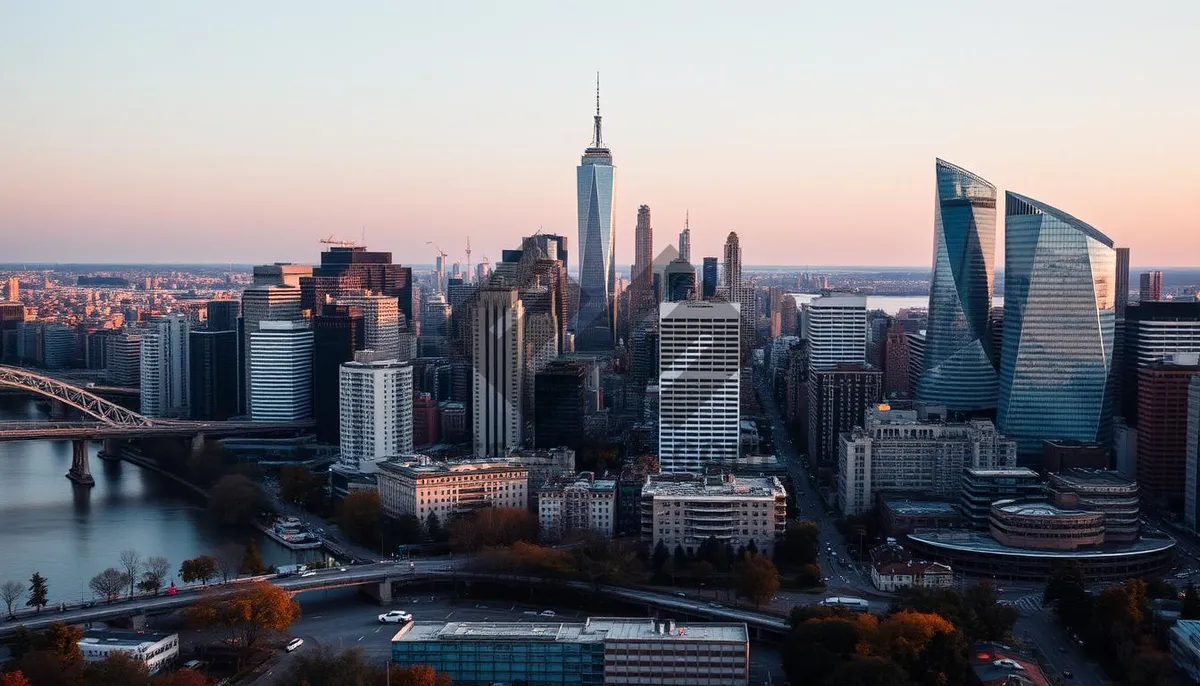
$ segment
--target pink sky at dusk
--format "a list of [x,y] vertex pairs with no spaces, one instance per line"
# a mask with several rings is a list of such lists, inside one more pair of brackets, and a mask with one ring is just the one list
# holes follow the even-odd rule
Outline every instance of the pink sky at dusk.
[[458,260],[469,234],[475,262],[542,228],[577,240],[574,168],[590,139],[594,72],[601,71],[605,139],[617,165],[618,270],[630,264],[637,205],[651,205],[657,249],[674,242],[690,210],[694,257],[719,254],[726,233],[739,232],[746,264],[929,266],[932,244],[934,157],[942,157],[1007,188],[1057,206],[1131,247],[1134,266],[1200,265],[1200,92],[1195,87],[1200,54],[1193,32],[1200,20],[1197,3],[1094,3],[1080,14],[1042,3],[936,3],[918,8],[866,1],[844,9],[777,8],[750,12],[689,3],[612,3],[597,19],[594,9],[550,3],[452,9],[360,2],[352,10],[305,3],[215,4],[183,8],[175,4],[38,2],[4,5],[0,15],[0,262],[316,262],[319,236],[361,237],[405,263],[432,262],[431,239]]

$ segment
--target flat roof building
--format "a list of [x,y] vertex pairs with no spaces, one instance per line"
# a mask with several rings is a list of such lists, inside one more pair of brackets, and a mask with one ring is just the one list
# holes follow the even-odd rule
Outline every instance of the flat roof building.
[[425,455],[398,457],[377,464],[377,479],[383,514],[393,518],[414,514],[423,521],[432,513],[444,522],[451,516],[489,506],[524,508],[528,507],[528,469],[500,460],[434,461]]
[[179,656],[179,637],[176,633],[118,630],[108,630],[90,629],[85,631],[78,642],[78,646],[86,662],[100,662],[115,652],[124,652],[137,661],[145,665],[150,674],[155,674],[173,663]]
[[567,473],[550,478],[537,490],[537,506],[541,535],[550,540],[556,540],[573,531],[591,531],[606,537],[613,537],[616,514],[616,480],[596,479],[592,471],[577,474]]
[[1032,469],[1022,467],[1001,469],[967,469],[963,476],[960,506],[966,524],[974,528],[981,529],[987,528],[992,503],[999,500],[1028,497],[1042,494],[1044,490],[1040,475]]
[[671,475],[655,474],[648,477],[641,494],[641,509],[642,537],[654,548],[660,541],[670,550],[680,547],[693,553],[706,539],[713,538],[736,549],[747,545],[752,541],[761,552],[770,555],[776,539],[785,530],[787,492],[777,477],[739,477],[732,475]]

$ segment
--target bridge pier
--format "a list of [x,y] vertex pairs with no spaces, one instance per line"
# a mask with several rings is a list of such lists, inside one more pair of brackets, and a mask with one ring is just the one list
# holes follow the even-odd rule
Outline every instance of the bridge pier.
[[52,399],[49,404],[50,415],[51,421],[64,421],[67,417],[67,412],[68,408],[66,404]]
[[396,579],[386,579],[380,582],[365,584],[359,587],[361,591],[376,601],[381,605],[386,606],[393,604],[393,583]]
[[72,465],[66,476],[77,484],[88,486],[94,486],[95,482],[90,469],[90,460],[89,441],[85,439],[72,439],[73,454],[72,459]]
[[117,461],[121,461],[121,451],[122,443],[121,439],[113,438],[109,438],[103,440],[103,447],[98,453],[98,457],[105,460]]
[[206,440],[204,433],[197,433],[191,440],[190,449],[192,457],[197,457],[203,453]]

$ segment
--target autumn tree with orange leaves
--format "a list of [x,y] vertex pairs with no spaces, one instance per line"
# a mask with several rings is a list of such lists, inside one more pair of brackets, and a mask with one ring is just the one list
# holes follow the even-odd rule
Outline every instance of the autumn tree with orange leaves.
[[233,594],[210,596],[187,610],[188,621],[195,627],[225,630],[231,639],[245,648],[253,647],[264,635],[276,634],[286,631],[300,615],[299,605],[287,592],[269,583],[260,582],[249,585]]

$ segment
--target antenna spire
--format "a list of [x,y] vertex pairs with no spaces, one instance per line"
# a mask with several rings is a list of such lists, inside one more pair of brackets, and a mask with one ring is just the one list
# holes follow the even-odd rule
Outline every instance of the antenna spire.
[[599,72],[597,72],[596,81],[596,113],[594,119],[594,133],[592,145],[593,148],[603,148],[601,129],[600,98],[600,85]]

